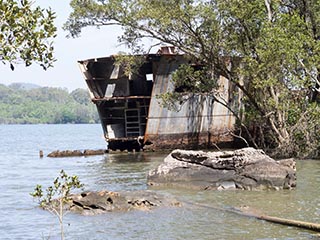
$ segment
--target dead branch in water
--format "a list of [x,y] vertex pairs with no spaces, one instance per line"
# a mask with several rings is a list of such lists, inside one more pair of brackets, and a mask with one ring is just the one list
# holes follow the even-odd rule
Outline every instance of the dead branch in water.
[[295,220],[265,215],[262,214],[262,215],[255,213],[249,210],[243,210],[240,208],[235,208],[235,210],[230,211],[244,216],[253,217],[260,220],[264,220],[269,222],[290,226],[307,229],[310,230],[318,232],[320,232],[320,224],[302,221]]
[[217,207],[201,204],[189,202],[185,202],[188,203],[188,204],[204,208],[218,210],[240,215],[243,216],[256,218],[256,219],[283,225],[306,229],[311,230],[316,232],[320,232],[320,224],[314,223],[295,220],[276,217],[266,215],[258,213],[258,211],[251,209],[247,207],[243,208],[223,208]]

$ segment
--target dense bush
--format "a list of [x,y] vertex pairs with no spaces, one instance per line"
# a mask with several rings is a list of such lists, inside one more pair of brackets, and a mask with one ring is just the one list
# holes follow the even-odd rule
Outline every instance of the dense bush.
[[99,120],[95,106],[90,101],[89,93],[83,89],[77,89],[69,93],[66,89],[44,87],[32,88],[28,89],[23,87],[23,85],[19,86],[16,84],[8,86],[2,85],[0,83],[0,124],[33,124],[46,123],[50,124],[55,123],[97,123]]

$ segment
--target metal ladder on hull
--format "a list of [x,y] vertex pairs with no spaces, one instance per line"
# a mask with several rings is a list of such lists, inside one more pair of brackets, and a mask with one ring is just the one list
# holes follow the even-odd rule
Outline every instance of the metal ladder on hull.
[[126,137],[136,137],[142,135],[140,129],[140,120],[141,120],[140,116],[140,112],[139,108],[135,108],[131,109],[125,109],[125,129]]

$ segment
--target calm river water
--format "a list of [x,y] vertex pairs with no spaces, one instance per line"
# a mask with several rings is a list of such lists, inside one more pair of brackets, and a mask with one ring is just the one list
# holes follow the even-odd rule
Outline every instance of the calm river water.
[[[59,173],[62,168],[70,175],[78,175],[80,179],[85,185],[85,190],[101,190],[105,189],[113,191],[147,189],[146,180],[146,172],[160,163],[166,154],[152,153],[110,154],[102,156],[51,159],[46,157],[39,159],[39,150],[43,150],[45,154],[58,149],[97,149],[105,147],[100,125],[0,125],[0,239],[59,239],[59,226],[56,218],[49,213],[38,208],[36,203],[29,195],[37,183],[47,187]],[[136,211],[124,213],[111,213],[95,216],[83,216],[69,213],[65,219],[65,231],[66,239],[199,239],[320,239],[313,232],[269,223],[216,210],[186,205],[180,208],[160,209],[148,212]],[[260,210],[269,215],[305,221],[320,223],[320,161],[297,161],[298,183],[296,190],[287,191],[201,191],[174,189],[154,189],[157,191],[172,195],[181,200],[218,207],[226,207],[246,205]]]

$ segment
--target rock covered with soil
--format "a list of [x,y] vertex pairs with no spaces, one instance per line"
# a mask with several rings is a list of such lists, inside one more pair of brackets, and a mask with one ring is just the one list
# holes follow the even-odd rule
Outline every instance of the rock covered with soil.
[[86,215],[91,215],[104,213],[109,212],[121,211],[140,210],[151,210],[158,207],[180,206],[180,203],[176,200],[170,197],[154,193],[155,192],[149,191],[116,192],[108,191],[92,192],[85,192],[78,194],[71,195],[69,202],[64,207],[74,212]]
[[286,189],[290,189],[296,187],[296,174],[295,161],[292,159],[288,159],[277,161],[266,155],[263,151],[252,148],[244,148],[239,150],[231,151],[208,152],[200,151],[174,150],[165,158],[163,163],[155,169],[148,172],[148,185],[167,185],[198,188],[203,189]]

